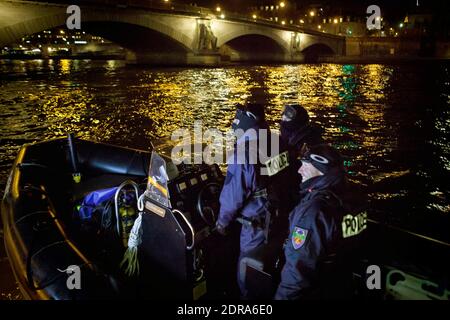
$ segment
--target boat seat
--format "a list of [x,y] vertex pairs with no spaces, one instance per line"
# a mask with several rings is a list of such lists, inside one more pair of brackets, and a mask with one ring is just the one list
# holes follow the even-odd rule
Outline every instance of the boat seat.
[[89,179],[82,179],[80,183],[74,185],[73,189],[71,191],[71,195],[74,202],[82,199],[89,193],[93,191],[98,190],[110,188],[118,186],[122,183],[127,180],[132,180],[139,184],[145,183],[145,180],[140,176],[121,175],[107,174],[97,176],[88,178]]

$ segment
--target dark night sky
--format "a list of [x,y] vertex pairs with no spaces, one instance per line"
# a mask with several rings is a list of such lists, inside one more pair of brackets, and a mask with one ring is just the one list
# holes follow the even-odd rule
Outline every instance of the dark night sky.
[[[407,13],[415,12],[419,8],[420,12],[431,12],[440,15],[444,15],[448,16],[448,14],[450,0],[419,0],[419,7],[417,8],[416,4],[417,0],[296,0],[297,5],[300,7],[306,6],[310,4],[320,4],[327,5],[334,10],[338,10],[342,9],[342,11],[351,14],[365,16],[365,11],[368,6],[374,4],[380,6],[382,13],[382,15],[388,18],[398,18],[403,17]],[[209,7],[214,7],[219,4],[225,7],[240,8],[245,9],[253,5],[268,2],[275,3],[278,1],[250,0],[184,0],[185,3],[197,2],[195,3]]]
[[[319,5],[323,7],[328,15],[350,16],[362,19],[369,16],[366,12],[368,6],[374,4],[378,5],[381,10],[381,14],[388,24],[396,24],[402,21],[406,15],[410,15],[415,13],[424,14],[433,14],[432,23],[428,28],[434,36],[447,38],[450,37],[450,0],[419,0],[419,6],[417,6],[417,0],[285,0],[283,1],[295,2],[300,10],[312,4]],[[219,5],[225,10],[230,10],[236,12],[248,13],[249,7],[256,6],[280,3],[283,0],[172,0],[175,1],[181,1],[185,3],[197,3],[197,5],[213,8]]]
[[369,5],[375,4],[380,6],[383,16],[403,16],[404,14],[418,10],[428,12],[438,12],[442,10],[446,7],[448,8],[448,0],[419,0],[419,7],[417,7],[417,0],[361,0],[357,1],[353,0],[327,1],[307,1],[297,0],[297,4],[314,3],[326,3],[330,5],[330,7],[336,8],[341,7],[345,10],[357,12],[364,12]]

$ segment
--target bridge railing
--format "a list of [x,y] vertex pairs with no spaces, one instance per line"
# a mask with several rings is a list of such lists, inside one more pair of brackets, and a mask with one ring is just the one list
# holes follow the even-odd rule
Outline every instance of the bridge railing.
[[[92,5],[105,6],[117,8],[129,8],[144,9],[161,12],[165,12],[170,11],[174,13],[197,15],[208,17],[208,16],[221,18],[222,14],[226,20],[251,23],[296,32],[305,32],[309,34],[325,37],[339,39],[343,39],[343,37],[314,30],[305,28],[298,25],[281,25],[271,20],[260,17],[253,19],[252,17],[242,14],[228,11],[224,11],[219,15],[211,9],[203,7],[176,3],[170,2],[172,1],[165,2],[161,0],[79,0],[76,4],[83,5]],[[63,4],[68,4],[70,0],[32,0],[30,1],[21,1],[24,2],[54,3]]]
[[323,36],[338,39],[343,39],[344,37],[336,35],[320,32],[315,30],[302,27],[299,25],[290,24],[288,25],[281,25],[278,23],[271,20],[259,17],[255,19],[242,14],[231,12],[227,12],[223,15],[225,19],[234,21],[251,23],[260,25],[264,25],[270,27],[295,32],[305,32],[309,34],[314,35]]
[[298,25],[281,25],[271,20],[260,17],[255,19],[249,16],[239,13],[228,11],[223,11],[219,14],[211,9],[203,7],[182,4],[167,2],[162,2],[162,0],[122,0],[124,1],[116,0],[98,0],[107,3],[138,8],[142,8],[165,11],[169,10],[182,13],[198,14],[204,16],[214,16],[220,18],[223,13],[224,19],[257,24],[291,31],[304,32],[311,34],[334,38],[341,39],[344,37],[305,28]]

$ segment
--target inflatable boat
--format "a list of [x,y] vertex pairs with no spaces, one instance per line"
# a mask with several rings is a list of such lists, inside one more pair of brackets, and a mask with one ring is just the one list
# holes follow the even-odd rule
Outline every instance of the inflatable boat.
[[[197,298],[205,294],[204,248],[207,241],[211,241],[211,231],[214,225],[218,202],[218,196],[223,178],[217,165],[175,166],[176,176],[171,177],[170,189],[172,196],[173,209],[153,216],[145,215],[143,223],[144,235],[142,241],[146,250],[139,251],[141,273],[138,277],[126,277],[120,265],[127,247],[115,226],[119,221],[116,210],[111,210],[113,225],[109,234],[90,221],[81,219],[79,209],[87,195],[98,190],[108,190],[115,187],[117,195],[123,190],[136,194],[134,200],[145,191],[148,181],[148,173],[152,150],[142,151],[70,138],[52,140],[25,145],[20,149],[8,180],[2,205],[2,216],[6,249],[15,276],[25,298],[30,299],[91,299],[114,298]],[[73,272],[77,270],[81,278],[77,287],[77,279],[68,279],[77,275]],[[209,204],[206,209],[202,210],[203,203]],[[215,288],[211,280],[208,288]]]
[[[152,147],[144,151],[76,139],[69,135],[69,139],[57,139],[25,145],[19,151],[8,180],[1,208],[6,250],[13,272],[25,299],[179,299],[185,300],[239,298],[236,282],[236,267],[239,244],[239,224],[232,226],[229,236],[224,238],[213,231],[219,208],[219,195],[224,180],[218,165],[174,165],[169,158],[159,155]],[[449,299],[448,282],[431,281],[430,275],[423,277],[416,266],[422,262],[448,255],[449,244],[435,242],[430,251],[430,240],[395,228],[389,228],[379,222],[369,220],[369,240],[357,265],[353,265],[355,299]],[[258,288],[265,287],[264,296],[259,288],[253,298],[269,299],[277,284],[279,273],[273,261],[283,253],[279,248],[271,251],[269,258],[256,255],[245,260],[244,273],[247,284],[256,283]],[[136,224],[138,210],[143,210],[138,250],[134,263],[124,268],[125,257],[130,247],[130,239]],[[380,267],[382,274],[381,287],[373,290],[366,285],[374,266]],[[448,259],[443,259],[439,268],[444,277],[448,272]],[[406,254],[408,262],[401,261],[399,257]],[[100,198],[108,196],[108,200],[99,204]],[[96,206],[89,206],[92,200]]]

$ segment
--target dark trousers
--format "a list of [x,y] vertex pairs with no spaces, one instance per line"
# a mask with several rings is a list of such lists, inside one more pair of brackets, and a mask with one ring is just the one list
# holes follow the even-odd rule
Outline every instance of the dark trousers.
[[256,228],[247,226],[243,226],[241,230],[240,241],[240,252],[238,260],[237,271],[237,276],[238,284],[241,294],[241,299],[247,299],[247,289],[245,283],[245,268],[241,268],[241,260],[254,250],[258,247],[264,244],[265,239],[264,230],[260,228]]

